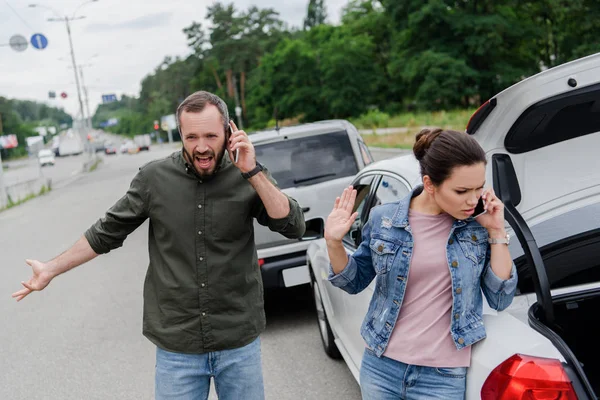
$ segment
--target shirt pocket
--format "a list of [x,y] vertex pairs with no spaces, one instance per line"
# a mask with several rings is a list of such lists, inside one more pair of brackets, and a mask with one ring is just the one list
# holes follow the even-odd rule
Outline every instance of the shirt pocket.
[[371,239],[369,247],[370,245],[373,263],[376,273],[379,275],[385,274],[390,271],[397,252],[400,247],[399,244],[380,239]]
[[249,214],[246,202],[240,201],[219,201],[212,204],[211,216],[211,233],[216,238],[228,241],[234,240],[245,234],[249,231],[251,226],[247,221]]

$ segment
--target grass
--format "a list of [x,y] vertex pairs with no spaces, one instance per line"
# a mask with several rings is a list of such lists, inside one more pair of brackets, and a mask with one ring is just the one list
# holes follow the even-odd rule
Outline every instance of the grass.
[[462,110],[431,112],[411,112],[392,116],[376,111],[372,111],[356,119],[351,121],[358,129],[397,128],[405,128],[406,132],[387,134],[374,134],[362,135],[365,142],[368,146],[374,147],[411,149],[414,143],[415,136],[423,127],[450,129],[460,131],[464,131],[470,118],[475,110]]
[[98,166],[101,161],[100,159],[96,160],[94,163],[94,165],[93,163],[89,169],[89,172],[92,172],[96,170]]
[[43,185],[39,192],[37,194],[33,193],[17,201],[13,201],[11,197],[9,195],[8,198],[8,203],[6,207],[4,208],[0,208],[0,212],[4,211],[24,203],[30,200],[48,193],[52,190],[49,186]]

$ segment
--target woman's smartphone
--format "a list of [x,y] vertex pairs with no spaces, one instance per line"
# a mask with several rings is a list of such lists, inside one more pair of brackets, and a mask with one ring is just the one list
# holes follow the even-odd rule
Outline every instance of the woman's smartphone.
[[483,197],[480,197],[474,211],[473,217],[477,217],[487,212],[487,210],[485,210],[485,206],[484,202]]

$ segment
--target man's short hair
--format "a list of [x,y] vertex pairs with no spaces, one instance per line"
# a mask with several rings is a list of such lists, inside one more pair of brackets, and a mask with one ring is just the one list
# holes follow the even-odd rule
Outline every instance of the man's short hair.
[[184,112],[202,112],[208,103],[209,104],[216,106],[222,116],[224,129],[226,133],[229,125],[229,116],[226,103],[218,96],[212,93],[205,91],[198,91],[188,96],[178,107],[176,115],[178,127],[181,133],[181,114]]

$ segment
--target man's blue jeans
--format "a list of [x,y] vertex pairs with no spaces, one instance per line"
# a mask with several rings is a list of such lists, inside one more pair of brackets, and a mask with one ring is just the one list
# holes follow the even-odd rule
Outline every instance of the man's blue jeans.
[[212,352],[204,354],[186,354],[170,352],[157,348],[156,360],[155,395],[156,400],[206,400],[209,395],[211,376],[214,380],[216,392],[220,400],[264,400],[263,376],[262,371],[260,337],[250,344],[236,349]]

